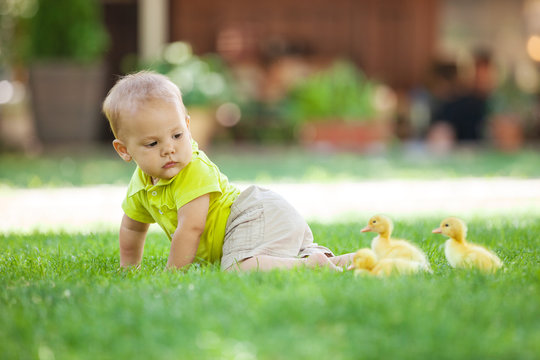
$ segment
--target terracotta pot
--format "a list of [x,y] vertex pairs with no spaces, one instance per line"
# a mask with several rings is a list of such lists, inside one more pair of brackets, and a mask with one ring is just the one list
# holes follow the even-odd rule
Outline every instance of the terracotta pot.
[[324,146],[338,149],[365,150],[375,146],[383,145],[389,141],[392,133],[389,123],[384,121],[356,122],[346,122],[337,120],[335,121],[306,123],[301,127],[300,136],[302,144],[309,146]]
[[494,143],[497,148],[504,151],[516,151],[522,148],[524,141],[524,132],[521,120],[519,116],[514,114],[504,114],[495,116],[491,121],[491,131]]
[[98,140],[103,119],[100,114],[101,104],[104,97],[105,76],[102,64],[95,64],[85,65],[68,62],[37,63],[30,67],[30,87],[37,135],[44,144],[55,144],[81,142],[90,142]]

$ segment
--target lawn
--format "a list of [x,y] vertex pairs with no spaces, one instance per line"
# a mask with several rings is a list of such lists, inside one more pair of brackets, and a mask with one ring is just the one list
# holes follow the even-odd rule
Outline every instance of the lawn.
[[[150,233],[141,270],[119,270],[117,234],[106,230],[89,233],[0,233],[0,358],[15,359],[395,359],[538,359],[540,345],[540,213],[509,212],[498,215],[476,214],[467,218],[470,240],[486,245],[498,253],[505,264],[505,269],[494,275],[451,269],[444,258],[444,237],[430,233],[440,222],[440,217],[410,215],[395,218],[395,236],[411,239],[428,254],[434,273],[403,277],[377,278],[355,277],[352,272],[339,273],[307,269],[240,274],[224,273],[213,267],[193,267],[185,273],[164,271],[169,243],[161,232]],[[320,181],[408,178],[425,179],[508,176],[526,178],[540,178],[540,156],[531,150],[508,155],[491,152],[460,152],[447,157],[427,156],[412,152],[391,152],[383,156],[351,154],[310,153],[297,149],[267,151],[255,149],[238,153],[214,149],[211,157],[233,181]],[[126,185],[133,169],[132,164],[125,164],[108,149],[90,152],[54,153],[34,158],[13,154],[0,155],[0,187],[81,186],[105,183]],[[369,246],[373,234],[360,234],[363,223],[310,223],[317,240],[340,254]]]
[[[232,181],[274,182],[278,181],[307,182],[315,181],[319,182],[352,181],[371,179],[431,179],[469,177],[498,177],[507,176],[521,178],[540,178],[540,157],[538,151],[524,151],[508,154],[488,150],[480,151],[459,151],[447,156],[434,156],[421,152],[399,148],[394,149],[384,154],[372,155],[353,153],[314,152],[296,148],[251,148],[234,149],[228,148],[214,148],[209,151],[209,156]],[[30,157],[18,154],[0,154],[0,184],[15,187],[37,187],[80,186],[100,184],[127,185],[135,165],[125,163],[116,155],[111,146],[88,150],[51,152],[37,157]]]
[[[212,267],[192,268],[186,273],[164,271],[168,249],[168,243],[160,233],[152,233],[148,239],[142,268],[138,271],[119,271],[116,233],[70,234],[61,233],[5,234],[0,237],[0,354],[7,359],[362,359],[400,358],[405,359],[433,358],[442,359],[537,359],[540,352],[540,260],[539,245],[540,221],[534,216],[488,218],[476,217],[469,222],[470,238],[487,245],[496,251],[507,265],[496,276],[451,269],[444,259],[441,236],[430,233],[440,219],[396,219],[396,235],[414,239],[429,255],[434,274],[380,279],[356,277],[350,272],[336,273],[303,269],[244,274],[223,273]],[[338,252],[348,252],[369,245],[371,235],[359,234],[362,223],[315,224],[311,226],[318,239]]]

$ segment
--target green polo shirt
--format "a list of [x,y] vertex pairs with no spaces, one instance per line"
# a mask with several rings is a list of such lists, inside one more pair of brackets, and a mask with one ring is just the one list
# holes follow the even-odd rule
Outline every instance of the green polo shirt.
[[197,143],[193,142],[193,156],[191,162],[179,172],[176,176],[169,180],[160,179],[158,183],[153,186],[151,178],[138,167],[135,171],[129,185],[126,198],[123,202],[122,207],[126,215],[132,219],[144,223],[158,223],[170,240],[177,227],[178,222],[177,217],[178,209],[193,200],[205,194],[210,194],[210,203],[205,228],[201,236],[199,245],[196,255],[196,262],[219,262],[221,258],[226,225],[230,212],[230,207],[241,191],[229,183],[227,177],[221,173],[216,165],[210,161],[204,152],[198,149]]

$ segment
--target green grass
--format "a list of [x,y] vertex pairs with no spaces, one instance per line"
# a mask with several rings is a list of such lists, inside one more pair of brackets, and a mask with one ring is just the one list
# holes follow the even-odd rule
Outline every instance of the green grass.
[[[540,177],[540,158],[537,151],[531,150],[508,154],[491,151],[459,151],[444,157],[397,148],[383,155],[370,155],[355,153],[329,153],[308,151],[297,148],[262,149],[258,148],[214,148],[209,151],[209,156],[232,181],[266,182],[279,181],[307,182],[311,181],[326,182],[349,180],[406,178],[423,179],[455,178],[464,176],[485,177],[494,177],[507,176],[526,178]],[[110,147],[89,150],[52,152],[36,157],[30,157],[19,154],[0,154],[0,183],[11,187],[72,186],[80,186],[100,184],[128,184],[135,165],[124,163]]]
[[[299,270],[243,274],[221,273],[216,267],[194,267],[186,273],[164,271],[170,245],[163,234],[152,232],[148,238],[141,270],[119,271],[117,234],[112,232],[84,233],[0,233],[0,359],[322,359],[537,359],[540,349],[540,213],[467,217],[470,240],[488,245],[498,253],[506,264],[504,271],[491,275],[451,269],[444,258],[443,249],[444,237],[429,233],[441,220],[410,215],[395,219],[395,236],[413,239],[428,253],[434,274],[380,279],[356,277],[351,273]],[[489,151],[460,151],[444,158],[396,149],[384,155],[310,152],[295,148],[266,150],[251,148],[233,150],[215,148],[208,154],[233,181],[261,182],[270,181],[322,181],[408,178],[437,179],[441,178],[510,176],[525,178],[540,178],[540,156],[534,151],[505,154]],[[125,164],[108,148],[89,151],[55,152],[32,158],[18,154],[0,154],[0,187],[79,186],[101,184],[127,185],[134,165]],[[369,245],[372,235],[360,234],[361,223],[313,224],[312,228],[319,242],[339,253],[350,252]]]
[[[518,217],[468,218],[471,240],[488,245],[498,253],[506,264],[505,270],[494,275],[452,270],[445,261],[442,246],[444,237],[429,233],[439,222],[438,218],[395,219],[395,235],[414,239],[428,254],[435,274],[380,279],[356,277],[351,273],[299,270],[243,274],[222,273],[213,267],[192,268],[186,273],[164,271],[169,242],[159,233],[150,233],[142,266],[139,271],[120,271],[118,265],[117,237],[115,233],[73,234],[60,233],[6,234],[0,236],[0,358],[9,359],[356,359],[537,359],[540,352],[540,258],[539,247],[540,219],[535,215]],[[359,234],[362,223],[311,224],[318,241],[340,253],[349,252],[368,245],[372,235]]]

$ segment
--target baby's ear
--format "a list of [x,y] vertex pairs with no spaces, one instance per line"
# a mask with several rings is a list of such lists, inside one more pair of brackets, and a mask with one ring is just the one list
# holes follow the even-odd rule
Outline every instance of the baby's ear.
[[114,148],[118,154],[124,161],[129,162],[132,160],[132,156],[128,153],[127,148],[121,140],[115,139],[112,144]]
[[188,131],[187,132],[191,140],[193,140],[193,137],[191,133],[190,124],[190,116],[186,114],[185,119],[186,126]]

